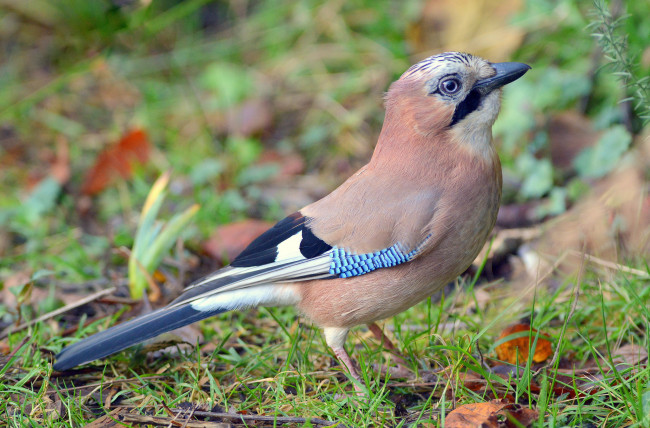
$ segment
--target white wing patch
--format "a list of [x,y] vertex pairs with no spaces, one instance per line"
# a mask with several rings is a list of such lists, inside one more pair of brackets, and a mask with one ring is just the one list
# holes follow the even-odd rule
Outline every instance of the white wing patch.
[[275,260],[276,262],[285,260],[294,259],[305,259],[305,258],[300,251],[300,245],[303,238],[302,233],[302,229],[300,231],[277,245],[277,255]]
[[[250,302],[258,298],[260,302],[274,301],[274,297],[268,289],[273,283],[292,282],[332,277],[329,271],[331,263],[330,251],[311,259],[299,258],[277,262],[273,264],[247,268],[225,268],[215,274],[204,279],[186,290],[202,287],[209,287],[210,282],[233,275],[233,280],[228,284],[212,290],[208,288],[205,292],[189,299],[180,301],[169,307],[174,307],[189,304],[209,305],[214,307],[219,302],[220,307],[246,307],[252,305]],[[252,291],[256,297],[247,297],[243,294],[230,294],[236,291],[245,293]],[[215,297],[228,294],[223,300],[213,300],[214,305],[208,303],[212,297]],[[279,306],[284,303],[274,303]]]
[[284,306],[297,303],[298,297],[294,291],[288,287],[284,287],[272,284],[267,284],[236,290],[228,291],[201,298],[190,303],[191,307],[195,310],[204,312],[221,309],[233,310],[261,306]]

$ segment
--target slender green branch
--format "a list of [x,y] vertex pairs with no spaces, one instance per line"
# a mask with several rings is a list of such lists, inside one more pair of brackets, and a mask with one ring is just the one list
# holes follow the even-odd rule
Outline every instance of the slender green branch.
[[613,65],[614,73],[625,85],[628,93],[633,94],[622,101],[634,99],[636,112],[646,125],[650,122],[650,78],[646,77],[639,78],[634,72],[638,66],[629,51],[628,38],[621,26],[631,15],[626,14],[616,17],[609,9],[604,0],[594,0],[593,20],[588,27],[602,48],[606,58]]

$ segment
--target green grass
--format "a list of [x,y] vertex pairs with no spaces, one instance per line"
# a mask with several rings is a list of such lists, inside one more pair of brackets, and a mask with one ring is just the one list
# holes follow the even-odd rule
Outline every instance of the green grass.
[[[543,285],[527,295],[507,284],[487,285],[491,299],[481,310],[474,310],[475,292],[456,291],[442,302],[424,302],[387,322],[385,326],[406,358],[410,369],[422,377],[411,379],[412,386],[379,370],[391,357],[362,327],[353,331],[347,343],[353,357],[358,360],[369,391],[366,397],[355,397],[348,381],[317,329],[300,319],[292,308],[271,308],[223,315],[203,323],[201,327],[210,337],[209,349],[191,348],[185,352],[152,358],[141,351],[127,350],[101,363],[93,363],[94,370],[50,378],[52,354],[75,338],[61,338],[52,324],[42,323],[26,331],[9,336],[8,343],[11,348],[27,340],[0,374],[0,412],[12,416],[11,426],[32,425],[59,426],[84,424],[102,414],[109,400],[114,407],[132,407],[145,414],[168,416],[164,407],[177,408],[188,402],[222,410],[274,416],[315,417],[354,426],[409,426],[414,422],[440,425],[445,415],[460,405],[509,395],[543,414],[538,426],[567,426],[591,424],[598,426],[646,425],[650,392],[650,373],[645,360],[632,364],[613,359],[618,346],[632,343],[648,350],[648,299],[650,280],[633,275],[602,270],[589,264],[579,287],[578,299],[570,320],[575,277],[553,276],[562,283],[554,292]],[[536,328],[554,338],[560,356],[555,367],[522,364],[523,370],[494,373],[494,346],[501,327],[528,316]],[[477,389],[462,382],[462,374],[471,370],[487,378],[486,388]],[[75,336],[85,336],[114,322],[102,320],[79,330]],[[563,340],[557,343],[563,329]]]

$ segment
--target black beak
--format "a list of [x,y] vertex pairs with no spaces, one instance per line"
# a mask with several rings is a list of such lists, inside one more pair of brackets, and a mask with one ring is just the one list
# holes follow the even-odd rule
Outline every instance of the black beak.
[[474,86],[474,89],[479,89],[483,94],[487,94],[493,90],[501,87],[518,79],[524,75],[531,67],[527,64],[515,62],[506,62],[504,63],[491,63],[492,67],[495,69],[496,73],[494,76],[477,81]]

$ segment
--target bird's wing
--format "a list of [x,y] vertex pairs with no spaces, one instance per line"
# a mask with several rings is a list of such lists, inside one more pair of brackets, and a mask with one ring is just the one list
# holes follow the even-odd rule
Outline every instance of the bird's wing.
[[[410,211],[400,204],[400,199],[377,208],[362,201],[352,210],[350,205],[355,201],[347,192],[351,181],[337,189],[340,198],[327,198],[308,208],[309,215],[302,210],[287,217],[253,241],[230,265],[194,283],[169,306],[115,326],[65,348],[57,355],[56,370],[63,370],[107,356],[163,333],[226,311],[262,305],[269,306],[295,304],[299,298],[295,292],[277,284],[317,279],[353,277],[407,262],[418,256],[432,242],[432,235],[417,216],[404,216]],[[341,200],[347,208],[338,216],[334,210],[341,208]],[[331,228],[323,228],[320,220],[329,221]],[[398,195],[408,201],[409,195],[405,190]],[[376,216],[374,223],[368,225],[368,218]],[[365,229],[360,233],[355,221]],[[408,232],[399,234],[400,227]],[[359,238],[350,242],[350,236]]]
[[280,221],[249,244],[232,262],[229,266],[219,270],[199,280],[187,288],[170,306],[173,306],[208,298],[216,294],[267,284],[298,281],[334,277],[330,271],[332,246],[315,236],[308,225],[308,218],[297,212]]
[[411,183],[401,183],[384,174],[380,175],[364,167],[328,196],[280,221],[253,241],[230,265],[192,284],[171,306],[195,301],[226,292],[272,283],[281,283],[340,277],[345,278],[365,274],[377,269],[389,267],[410,261],[434,244],[440,234],[431,224],[440,197],[429,189],[419,189]]
[[430,225],[440,198],[430,189],[419,189],[411,183],[400,184],[384,174],[380,176],[373,171],[363,168],[325,198],[285,218],[254,240],[230,265],[198,281],[187,289],[172,305],[177,305],[204,299],[229,291],[253,287],[264,284],[294,282],[313,279],[346,278],[365,274],[377,269],[389,267],[410,261],[435,244],[441,233]]

